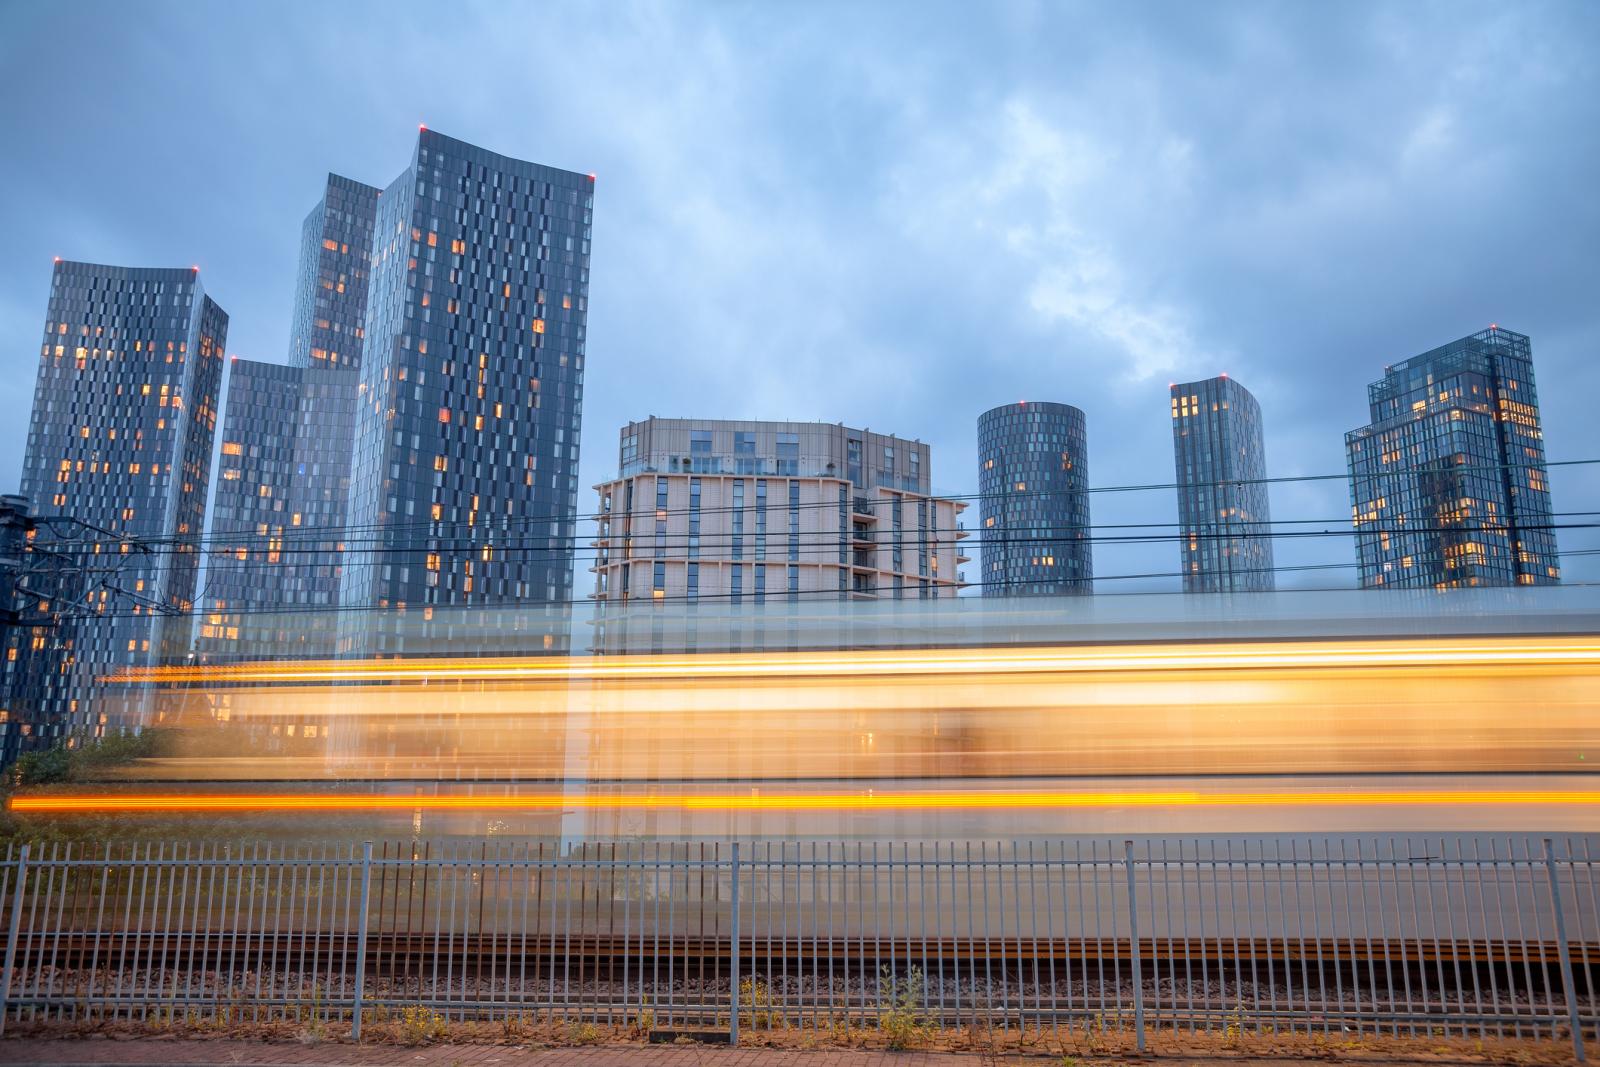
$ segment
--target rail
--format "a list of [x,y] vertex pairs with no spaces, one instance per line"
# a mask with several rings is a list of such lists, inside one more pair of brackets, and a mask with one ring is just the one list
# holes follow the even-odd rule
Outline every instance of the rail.
[[913,842],[674,842],[407,842],[319,848],[272,843],[22,846],[0,862],[0,916],[7,932],[0,986],[0,1033],[8,1021],[315,1019],[352,1025],[421,1008],[448,1020],[530,1020],[675,1030],[876,1027],[893,1015],[930,1027],[984,1027],[1002,1031],[1131,1029],[1141,1046],[1151,1030],[1318,1033],[1348,1039],[1378,1035],[1569,1039],[1581,1060],[1585,1037],[1600,1040],[1600,837],[1436,836]]

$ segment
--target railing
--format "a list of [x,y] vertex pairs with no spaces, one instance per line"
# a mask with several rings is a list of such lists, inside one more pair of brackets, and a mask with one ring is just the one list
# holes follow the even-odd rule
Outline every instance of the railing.
[[1501,837],[1082,840],[885,844],[824,842],[552,844],[501,841],[308,849],[279,845],[38,846],[7,853],[0,875],[7,933],[0,987],[0,1029],[6,1021],[347,1019],[358,1037],[361,1021],[423,1007],[448,1019],[532,1020],[673,1029],[873,1027],[896,1011],[931,1027],[984,1027],[1007,1031],[1125,1028],[1133,1032],[1219,1030],[1358,1036],[1570,1038],[1580,1059],[1584,1036],[1600,1039],[1600,895],[1597,838]]

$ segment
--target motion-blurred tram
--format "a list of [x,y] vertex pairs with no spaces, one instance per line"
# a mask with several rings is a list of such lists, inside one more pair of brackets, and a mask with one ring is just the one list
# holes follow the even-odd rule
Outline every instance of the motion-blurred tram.
[[508,832],[588,837],[887,836],[904,839],[1056,833],[1434,829],[1591,829],[1600,813],[1600,598],[1582,587],[1532,590],[1082,598],[1068,602],[788,605],[761,613],[658,608],[653,616],[605,619],[583,654],[478,655],[468,627],[406,660],[257,661],[156,670],[121,681],[153,689],[158,719],[182,725],[176,752],[135,764],[98,790],[18,801],[18,810],[225,811],[298,818],[324,810],[457,833]]

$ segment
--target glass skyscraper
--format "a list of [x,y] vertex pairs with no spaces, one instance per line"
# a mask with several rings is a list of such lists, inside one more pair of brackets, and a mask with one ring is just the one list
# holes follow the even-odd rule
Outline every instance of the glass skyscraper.
[[195,649],[208,659],[236,654],[251,657],[275,655],[293,646],[288,623],[271,614],[285,599],[285,535],[292,521],[291,476],[295,454],[295,433],[301,393],[301,370],[289,366],[234,358],[229,365],[221,447],[211,513],[209,544]]
[[397,623],[406,611],[430,618],[435,606],[476,607],[571,600],[593,192],[593,177],[502,156],[432,131],[421,131],[411,163],[378,199],[359,384],[348,522],[363,547],[347,551],[341,606],[377,609],[377,614],[343,613],[340,649],[354,655],[400,653],[408,630]]
[[1091,594],[1093,575],[1084,412],[1073,406],[1047,402],[1025,402],[993,408],[978,417],[978,436],[983,595]]
[[23,469],[22,494],[30,499],[39,526],[34,545],[95,564],[73,568],[76,578],[60,588],[86,624],[68,626],[52,654],[59,659],[47,691],[25,696],[48,741],[75,731],[101,732],[105,726],[139,725],[137,700],[114,699],[96,680],[122,669],[147,666],[188,653],[228,322],[227,314],[204,293],[197,269],[149,269],[57,262],[53,276]]
[[1181,565],[1185,592],[1271,591],[1274,587],[1270,517],[1261,411],[1252,393],[1225,375],[1215,378],[1170,386],[1170,396],[1178,502]]
[[1386,368],[1384,378],[1368,387],[1371,424],[1345,435],[1361,586],[1371,588],[1409,588],[1558,583],[1560,574],[1551,518],[1552,511],[1529,337],[1495,326]]
[[369,265],[379,189],[329,174],[323,196],[303,222],[288,366],[237,360],[232,363],[213,533],[220,541],[208,568],[197,647],[209,658],[332,654],[337,632],[335,608],[339,605],[357,390],[364,347]]

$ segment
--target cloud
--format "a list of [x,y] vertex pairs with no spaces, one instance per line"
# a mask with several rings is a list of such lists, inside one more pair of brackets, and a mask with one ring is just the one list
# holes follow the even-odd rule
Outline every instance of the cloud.
[[[928,440],[939,489],[970,493],[976,482],[974,418],[984,407],[1025,397],[1073,402],[1089,414],[1091,479],[1099,485],[1163,482],[1173,469],[1164,382],[1229,371],[1262,399],[1273,474],[1335,475],[1344,468],[1342,433],[1365,418],[1364,387],[1384,366],[1496,320],[1533,335],[1552,458],[1593,453],[1587,398],[1600,392],[1600,313],[1591,296],[1600,267],[1600,202],[1586,188],[1600,163],[1599,11],[1587,6],[1418,5],[1078,7],[1071,4],[692,7],[619,3],[596,8],[463,4],[447,18],[407,2],[295,7],[235,5],[196,23],[183,5],[28,8],[1,49],[0,90],[37,104],[0,115],[0,181],[18,204],[0,276],[0,355],[12,443],[0,451],[0,482],[16,485],[52,256],[152,264],[204,264],[207,289],[231,312],[230,348],[252,358],[283,359],[300,223],[329,170],[381,184],[399,171],[417,121],[501,152],[598,174],[581,480],[614,474],[618,426],[648,413],[838,419]],[[1349,506],[1336,479],[1274,493],[1280,518],[1339,518]],[[1097,496],[1096,522],[1172,522],[1171,492]],[[1169,544],[1106,550],[1098,573],[1171,570]],[[1587,509],[1595,479],[1568,467],[1554,474],[1558,509]],[[1280,563],[1350,560],[1347,542],[1285,542]],[[1562,548],[1600,547],[1589,531],[1562,532]],[[1600,575],[1600,557],[1575,557],[1568,574]],[[60,80],[57,57],[70,44],[75,77]]]
[[906,229],[926,245],[949,247],[951,233],[967,231],[956,243],[961,249],[982,249],[1010,260],[998,270],[1012,290],[1012,311],[1032,313],[1037,328],[1058,339],[1063,351],[1080,353],[1080,359],[1103,361],[1103,354],[1083,348],[1084,335],[1108,343],[1114,354],[1114,378],[1130,384],[1147,381],[1202,353],[1185,308],[1158,292],[1162,268],[1131,270],[1121,249],[1132,238],[1124,224],[1149,205],[1181,203],[1186,199],[1194,167],[1192,142],[1148,119],[1142,131],[1122,140],[1111,137],[1102,122],[1071,105],[1019,95],[1004,100],[992,112],[970,116],[963,127],[931,137],[893,182],[893,201],[904,214]]

